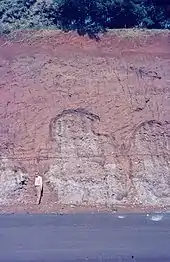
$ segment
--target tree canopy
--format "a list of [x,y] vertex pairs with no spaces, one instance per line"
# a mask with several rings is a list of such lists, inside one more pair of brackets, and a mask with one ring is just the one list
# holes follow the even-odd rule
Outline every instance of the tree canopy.
[[14,29],[31,28],[46,28],[53,27],[62,29],[66,31],[75,30],[81,35],[88,34],[92,36],[100,32],[108,29],[121,28],[133,28],[166,29],[170,29],[170,8],[166,5],[166,1],[161,0],[38,0],[0,0],[0,26],[1,32],[7,32]]

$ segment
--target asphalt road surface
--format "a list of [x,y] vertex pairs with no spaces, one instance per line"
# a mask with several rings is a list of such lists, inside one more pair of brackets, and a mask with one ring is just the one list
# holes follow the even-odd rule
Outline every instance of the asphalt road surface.
[[55,261],[62,262],[86,261],[95,262],[101,261],[114,262],[170,262],[170,213],[154,214],[112,214],[88,214],[66,215],[0,215],[0,262],[34,261],[55,262]]

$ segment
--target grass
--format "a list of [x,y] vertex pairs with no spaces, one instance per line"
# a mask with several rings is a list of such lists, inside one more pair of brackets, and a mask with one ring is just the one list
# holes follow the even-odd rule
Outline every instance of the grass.
[[154,36],[167,35],[167,37],[170,33],[170,30],[166,29],[139,29],[134,28],[130,29],[114,29],[108,30],[108,33],[111,35],[113,35],[125,38],[134,38],[142,36]]
[[[4,36],[6,40],[9,41],[24,42],[22,41],[28,40],[28,41],[46,37],[56,36],[59,34],[63,33],[63,36],[67,34],[76,34],[74,31],[66,33],[61,30],[53,28],[35,29],[29,29],[23,28],[23,29],[7,31],[6,33],[0,34],[0,37]],[[170,30],[145,29],[139,29],[133,28],[135,29],[111,29],[106,31],[108,32],[104,33],[98,35],[101,37],[108,36],[117,37],[129,40],[137,39],[138,40],[143,40],[142,42],[150,37],[154,36],[159,37],[163,36],[168,37],[170,36]]]

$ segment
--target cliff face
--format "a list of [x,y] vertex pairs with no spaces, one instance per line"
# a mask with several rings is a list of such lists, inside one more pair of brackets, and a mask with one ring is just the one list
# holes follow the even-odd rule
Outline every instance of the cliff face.
[[161,33],[156,31],[133,31],[109,32],[98,42],[77,36],[73,34],[65,34],[60,32],[18,33],[13,39],[0,39],[0,146],[1,154],[0,177],[1,187],[0,202],[6,204],[19,201],[29,204],[32,200],[34,171],[41,171],[45,182],[46,192],[44,198],[47,203],[54,201],[63,204],[91,205],[138,204],[150,206],[161,206],[170,204],[170,70],[170,52],[169,33],[165,31]]

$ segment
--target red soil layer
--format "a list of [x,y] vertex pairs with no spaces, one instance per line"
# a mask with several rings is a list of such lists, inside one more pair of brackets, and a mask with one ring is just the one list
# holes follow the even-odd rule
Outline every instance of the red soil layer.
[[[35,170],[45,171],[50,163],[54,163],[53,150],[54,145],[50,138],[49,127],[51,119],[66,109],[84,108],[89,111],[100,116],[101,121],[99,128],[100,132],[106,133],[111,130],[115,135],[117,141],[123,140],[130,135],[137,126],[142,122],[151,120],[162,121],[170,120],[169,100],[170,94],[169,89],[170,79],[169,75],[170,63],[170,34],[166,31],[145,31],[124,30],[107,33],[97,42],[86,37],[80,37],[73,33],[63,33],[58,31],[24,32],[17,33],[10,38],[0,38],[0,148],[2,156],[10,158],[12,164],[25,168],[31,178]],[[43,158],[48,150],[48,160],[38,161],[39,158]],[[146,111],[144,108],[148,98],[151,102]],[[154,74],[149,78],[145,77],[148,72]],[[49,161],[49,152],[51,152],[51,158]],[[132,75],[131,71],[137,71]],[[146,75],[141,76],[142,72]]]

